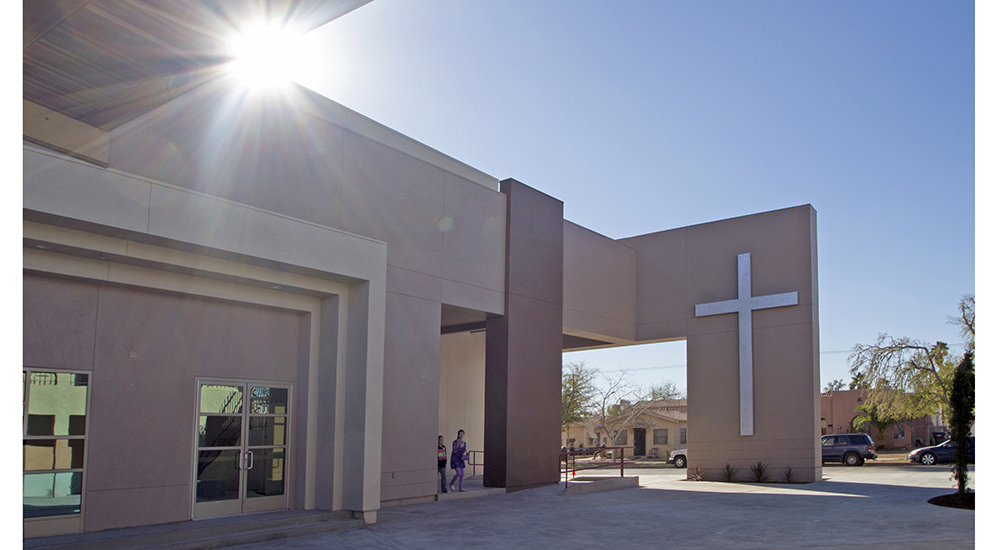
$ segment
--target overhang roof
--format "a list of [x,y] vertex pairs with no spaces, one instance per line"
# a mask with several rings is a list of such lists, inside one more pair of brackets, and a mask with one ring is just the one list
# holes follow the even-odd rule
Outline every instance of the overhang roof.
[[262,19],[271,22],[279,21],[301,33],[310,31],[370,1],[359,0],[23,0],[23,99],[105,131],[112,130],[199,86],[218,74],[227,60],[226,41],[241,25]]

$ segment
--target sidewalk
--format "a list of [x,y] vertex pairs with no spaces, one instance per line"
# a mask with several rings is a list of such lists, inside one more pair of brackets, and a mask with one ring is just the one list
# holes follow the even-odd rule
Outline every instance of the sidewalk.
[[639,543],[646,546],[697,549],[735,548],[740,549],[797,548],[853,549],[875,545],[912,550],[948,548],[974,549],[975,512],[933,506],[925,502],[931,497],[954,492],[948,466],[914,467],[909,465],[885,463],[875,468],[825,467],[823,482],[807,484],[763,484],[684,481],[684,469],[626,469],[626,475],[639,475],[640,487],[587,495],[561,496],[562,484],[500,495],[384,508],[378,512],[378,523],[365,528],[238,547],[245,550],[343,548],[378,549],[438,549],[448,547],[505,548],[612,548]]

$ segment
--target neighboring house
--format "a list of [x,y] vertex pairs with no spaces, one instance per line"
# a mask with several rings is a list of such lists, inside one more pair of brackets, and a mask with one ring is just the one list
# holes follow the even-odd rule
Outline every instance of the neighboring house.
[[[936,414],[920,417],[888,425],[880,437],[876,426],[869,426],[863,432],[868,434],[879,449],[909,449],[942,441],[947,429]],[[865,414],[857,409],[864,403],[866,390],[857,389],[821,393],[821,411],[820,426],[822,434],[849,433],[857,431],[852,426],[854,419]]]
[[591,417],[578,424],[569,426],[563,433],[563,446],[590,447],[605,443],[609,446],[629,445],[634,448],[633,454],[638,456],[661,457],[668,456],[671,451],[687,444],[687,406],[685,399],[644,402],[636,405],[644,409],[624,425],[613,427],[614,433],[610,435],[598,417]]

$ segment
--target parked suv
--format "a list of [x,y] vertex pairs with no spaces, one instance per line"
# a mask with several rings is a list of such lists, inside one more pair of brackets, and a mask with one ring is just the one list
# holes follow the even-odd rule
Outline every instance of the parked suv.
[[866,434],[836,434],[823,436],[821,442],[822,462],[842,462],[849,466],[862,466],[866,459],[876,459],[877,455],[871,438]]

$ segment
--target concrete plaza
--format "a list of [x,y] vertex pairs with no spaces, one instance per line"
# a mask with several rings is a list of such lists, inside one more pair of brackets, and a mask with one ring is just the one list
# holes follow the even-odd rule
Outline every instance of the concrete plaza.
[[[932,497],[955,491],[948,464],[928,467],[902,463],[868,462],[864,467],[825,466],[823,482],[804,484],[763,484],[684,481],[684,471],[671,468],[626,470],[626,475],[639,475],[640,487],[586,495],[562,496],[563,484],[511,493],[384,508],[379,511],[377,524],[364,528],[237,547],[246,550],[336,548],[388,549],[419,548],[615,548],[625,544],[642,547],[759,549],[764,548],[904,548],[911,550],[938,548],[974,548],[975,518],[972,511],[933,506],[925,502]],[[772,478],[781,478],[781,472],[771,472]],[[739,475],[750,474],[745,467]]]

